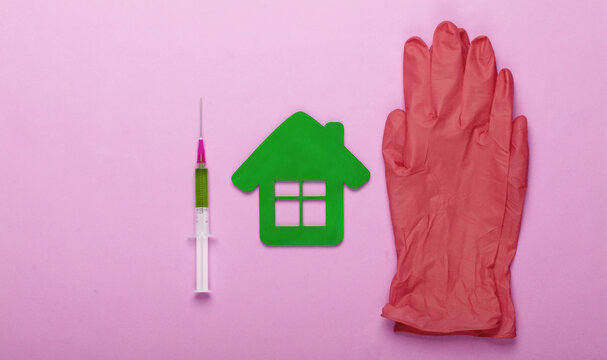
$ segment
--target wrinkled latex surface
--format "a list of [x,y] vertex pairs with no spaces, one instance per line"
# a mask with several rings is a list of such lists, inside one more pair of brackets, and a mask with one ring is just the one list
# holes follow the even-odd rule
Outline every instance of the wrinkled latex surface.
[[383,147],[387,184],[397,257],[397,270],[391,284],[389,302],[383,309],[382,316],[396,321],[395,330],[428,335],[462,334],[495,337],[512,337],[516,336],[514,308],[510,293],[510,265],[515,255],[527,181],[528,148],[526,118],[521,116],[512,121],[513,79],[509,70],[503,69],[497,74],[493,49],[488,38],[481,36],[469,42],[466,32],[449,22],[443,22],[436,28],[431,49],[418,37],[409,38],[404,47],[404,82],[405,110],[395,110],[389,114],[385,127]]

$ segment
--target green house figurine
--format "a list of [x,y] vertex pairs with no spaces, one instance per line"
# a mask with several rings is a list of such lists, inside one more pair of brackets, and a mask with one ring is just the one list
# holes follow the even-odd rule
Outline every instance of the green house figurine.
[[[343,207],[343,190],[344,184],[353,189],[359,188],[368,181],[370,174],[363,164],[344,146],[344,126],[338,122],[330,122],[323,126],[304,112],[297,112],[288,118],[267,137],[236,171],[232,176],[232,183],[242,191],[250,192],[259,186],[260,226],[260,237],[262,242],[268,245],[336,245],[342,241],[344,232]],[[299,201],[299,224],[290,226],[276,226],[276,203],[281,200]],[[304,226],[303,204],[307,200],[325,201],[325,226]],[[281,182],[299,183],[299,192],[285,197],[276,193],[276,186]],[[304,194],[304,184],[308,181],[317,183],[324,182],[325,190],[323,195],[308,196]]]

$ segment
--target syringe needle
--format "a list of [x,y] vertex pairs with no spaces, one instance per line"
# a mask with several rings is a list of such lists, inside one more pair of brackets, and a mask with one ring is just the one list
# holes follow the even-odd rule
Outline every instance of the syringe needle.
[[203,107],[202,102],[202,98],[200,98],[200,139],[202,139],[202,105]]

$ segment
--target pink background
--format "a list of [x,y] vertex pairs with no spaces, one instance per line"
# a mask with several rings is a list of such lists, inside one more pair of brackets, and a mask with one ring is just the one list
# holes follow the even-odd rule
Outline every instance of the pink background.
[[[607,357],[606,270],[607,213],[606,4],[600,1],[348,1],[246,1],[1,1],[0,12],[0,359],[351,359],[597,359]],[[446,18],[467,29],[472,38],[483,33],[492,39],[500,67],[510,67],[516,80],[515,112],[529,117],[531,155],[529,187],[518,253],[512,271],[519,335],[515,340],[491,340],[459,336],[435,338],[392,334],[392,322],[379,316],[396,265],[380,147],[385,117],[393,108],[402,107],[402,45],[409,36],[419,35],[429,43],[435,26]],[[341,246],[328,248],[274,248],[263,246],[258,237],[258,197],[240,192],[230,182],[231,173],[274,127],[295,111],[304,110],[321,122],[340,121],[345,125],[345,143],[371,171],[371,181],[358,191],[345,190],[345,238]],[[193,232],[193,173],[196,150],[198,96],[205,98],[205,128],[210,175],[212,232],[219,237],[211,245],[211,296],[194,296],[194,243],[186,238]]]

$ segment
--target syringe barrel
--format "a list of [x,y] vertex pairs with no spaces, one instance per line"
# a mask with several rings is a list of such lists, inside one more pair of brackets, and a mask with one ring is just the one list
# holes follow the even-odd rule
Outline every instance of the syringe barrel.
[[200,164],[198,168],[195,169],[195,207],[208,207],[208,169],[204,165]]
[[196,292],[209,292],[209,268],[208,261],[209,257],[208,250],[208,236],[209,228],[208,207],[197,207],[196,210]]

